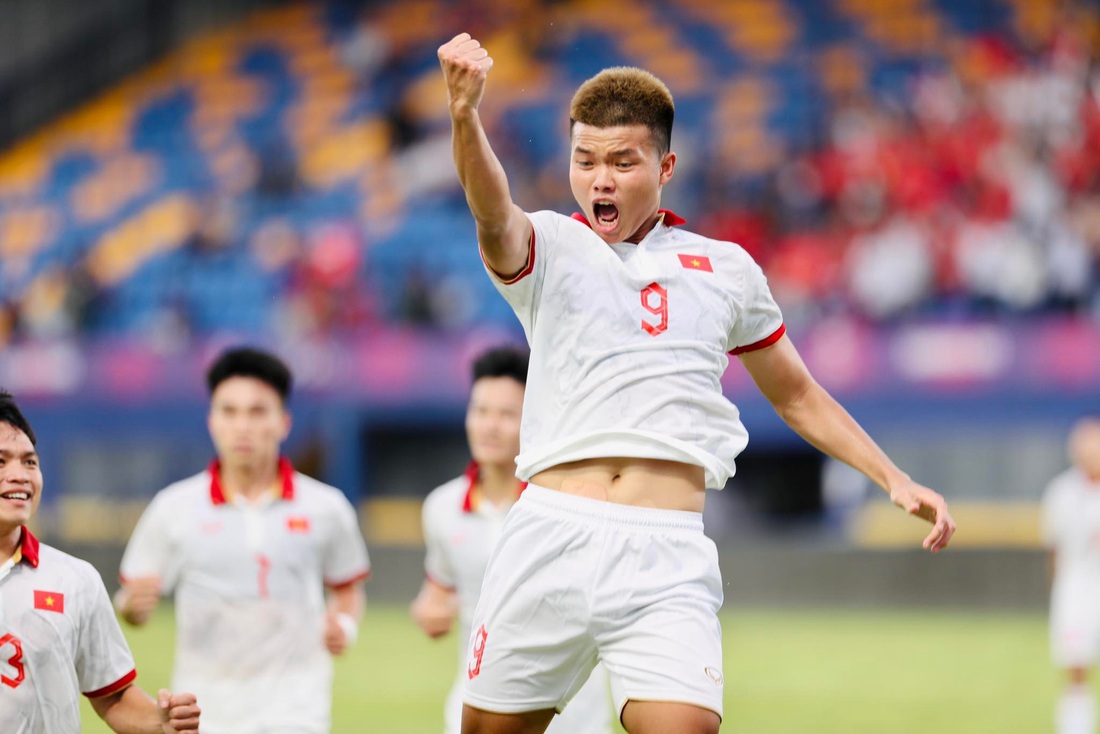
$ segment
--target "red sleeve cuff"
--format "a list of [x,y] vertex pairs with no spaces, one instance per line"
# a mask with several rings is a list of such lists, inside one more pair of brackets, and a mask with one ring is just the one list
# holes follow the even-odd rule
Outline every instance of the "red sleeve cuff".
[[443,583],[429,573],[425,571],[425,576],[427,580],[439,587],[446,590],[446,591],[453,592],[457,590],[455,586],[448,584]]
[[338,590],[363,582],[369,579],[371,575],[371,570],[369,568],[349,578],[341,580],[326,580],[324,585],[330,589]]
[[730,354],[735,356],[765,348],[771,346],[780,340],[784,335],[786,330],[785,324],[781,324],[776,331],[767,337],[751,344],[738,347],[730,351]]
[[114,683],[99,689],[89,692],[84,692],[83,695],[90,699],[100,698],[114,694],[130,686],[136,678],[136,669],[132,669],[131,671]]
[[484,264],[498,281],[504,285],[511,285],[516,283],[534,271],[535,261],[535,255],[536,237],[534,229],[532,228],[531,238],[528,250],[528,256],[527,261],[523,269],[515,275],[507,279],[500,275],[485,259],[484,253],[479,246],[479,253]]

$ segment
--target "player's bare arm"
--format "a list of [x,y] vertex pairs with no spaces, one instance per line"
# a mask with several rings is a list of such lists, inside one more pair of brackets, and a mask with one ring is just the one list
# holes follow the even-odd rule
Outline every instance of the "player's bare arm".
[[190,734],[199,732],[200,711],[194,695],[189,693],[174,694],[164,689],[160,690],[155,701],[137,686],[131,685],[119,692],[106,696],[90,699],[92,707],[104,722],[117,734]]
[[121,618],[129,624],[142,627],[159,604],[161,593],[161,580],[155,576],[126,578],[115,597],[115,606]]
[[426,578],[418,595],[410,607],[410,613],[414,621],[429,637],[436,638],[446,635],[451,629],[458,614],[457,592]]
[[934,491],[915,482],[895,465],[838,402],[813,379],[790,339],[785,336],[773,346],[741,355],[742,362],[760,390],[787,424],[812,445],[827,454],[856,468],[889,493],[892,501],[902,509],[931,523],[934,527],[923,542],[923,547],[936,553],[947,546],[956,527],[943,497]]
[[478,113],[478,107],[484,92],[487,76],[493,62],[486,49],[467,33],[461,33],[439,48],[438,54],[447,88],[452,128],[453,156],[459,180],[466,194],[467,202],[476,222],[479,243],[486,262],[495,273],[506,280],[522,271],[527,264],[532,227],[525,214],[512,200],[505,171],[490,145]]
[[358,628],[366,603],[366,596],[361,581],[336,588],[330,589],[326,618],[326,627],[324,635],[324,642],[331,655],[342,655],[358,638]]

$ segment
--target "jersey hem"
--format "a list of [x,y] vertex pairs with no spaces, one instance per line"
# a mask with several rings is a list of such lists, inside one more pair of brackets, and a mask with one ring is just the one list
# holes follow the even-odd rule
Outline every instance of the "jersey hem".
[[560,464],[579,460],[618,457],[675,461],[704,468],[706,488],[722,489],[727,479],[735,474],[735,468],[727,465],[718,458],[687,443],[671,437],[638,430],[619,429],[600,431],[565,439],[538,451],[534,458],[529,457],[526,452],[517,457],[517,477],[529,482],[532,476]]
[[89,692],[83,692],[84,696],[90,699],[101,698],[118,692],[131,685],[136,678],[137,674],[136,669],[132,669],[130,672],[115,682],[102,688]]

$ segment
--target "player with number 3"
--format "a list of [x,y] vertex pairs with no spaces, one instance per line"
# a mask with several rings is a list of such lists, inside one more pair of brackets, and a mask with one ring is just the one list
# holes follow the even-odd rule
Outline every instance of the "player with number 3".
[[0,732],[23,734],[81,734],[77,692],[81,692],[112,731],[127,734],[182,734],[198,732],[200,713],[195,696],[160,690],[155,701],[133,684],[137,676],[132,655],[115,616],[103,581],[91,565],[38,541],[27,526],[41,502],[43,480],[35,433],[10,394],[0,391],[0,559],[0,650]]

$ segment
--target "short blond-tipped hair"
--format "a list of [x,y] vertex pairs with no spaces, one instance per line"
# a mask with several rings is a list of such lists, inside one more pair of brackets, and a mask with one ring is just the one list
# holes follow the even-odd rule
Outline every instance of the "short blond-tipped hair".
[[649,129],[658,152],[662,156],[670,150],[672,128],[674,117],[674,99],[668,88],[659,78],[647,71],[634,67],[612,67],[604,70],[582,83],[572,98],[570,109],[570,134],[576,122],[601,128],[631,125],[642,125]]

